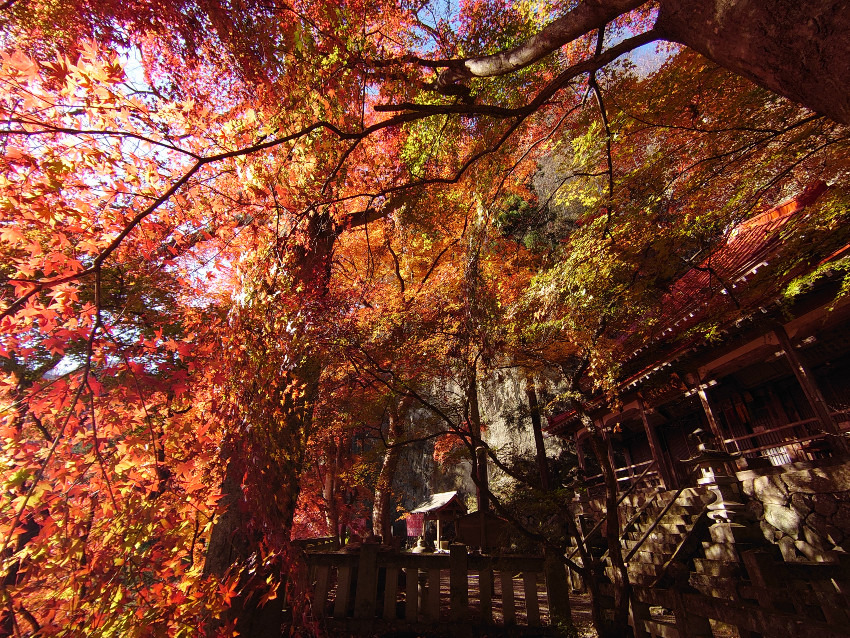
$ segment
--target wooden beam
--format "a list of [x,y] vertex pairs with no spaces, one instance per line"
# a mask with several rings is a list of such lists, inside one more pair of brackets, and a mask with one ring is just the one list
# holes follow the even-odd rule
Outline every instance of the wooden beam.
[[716,418],[706,393],[706,386],[701,377],[700,379],[697,391],[711,430],[718,442],[720,451],[727,451],[724,435]]
[[833,436],[830,444],[835,450],[841,453],[848,453],[847,444],[840,429],[832,418],[826,403],[813,375],[797,354],[784,327],[779,325],[774,331],[789,363],[814,413],[822,425],[822,431]]
[[[606,444],[608,459],[616,479],[616,473],[617,467],[615,461],[614,452],[609,429],[606,429],[601,419],[597,421],[597,426],[601,431]],[[617,483],[618,489],[619,492],[619,483]]]
[[639,397],[638,402],[638,406],[651,452],[660,476],[663,490],[670,489],[673,484],[667,464],[666,460],[663,456],[655,428],[650,425],[643,400]]

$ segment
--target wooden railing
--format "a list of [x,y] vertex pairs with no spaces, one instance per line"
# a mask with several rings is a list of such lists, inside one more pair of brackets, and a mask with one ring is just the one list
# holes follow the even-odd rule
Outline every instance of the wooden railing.
[[[613,468],[619,486],[623,483],[633,484],[638,481],[646,477],[653,477],[658,474],[654,459],[649,460],[626,466]],[[603,483],[604,475],[600,473],[586,477],[585,482],[589,484],[594,484]],[[647,469],[652,469],[652,472],[647,472]]]
[[435,625],[467,627],[471,623],[535,628],[548,623],[550,618],[569,618],[569,603],[565,569],[562,562],[529,556],[492,556],[468,554],[464,545],[451,545],[450,553],[430,554],[394,553],[376,544],[365,543],[357,552],[306,553],[312,584],[312,607],[315,618],[353,633],[375,631],[381,624],[399,626]]
[[[819,419],[812,417],[756,432],[725,439],[724,442],[728,450],[738,452],[749,458],[760,457],[770,459],[772,464],[781,465],[791,460],[791,454],[798,460],[814,460],[832,455],[829,443],[829,435],[823,431]],[[850,414],[849,410],[837,410],[830,413],[837,424],[846,423]]]
[[[618,514],[619,517],[619,507],[628,496],[633,493],[646,477],[651,475],[650,473],[655,467],[655,461],[653,460],[646,464],[641,475],[636,478],[631,484],[626,491],[619,495],[617,502]],[[594,534],[598,533],[607,519],[604,513],[602,516],[591,529],[589,532],[583,535],[582,542],[586,542],[592,538]],[[568,559],[572,559],[578,553],[579,549],[576,545],[567,556]]]

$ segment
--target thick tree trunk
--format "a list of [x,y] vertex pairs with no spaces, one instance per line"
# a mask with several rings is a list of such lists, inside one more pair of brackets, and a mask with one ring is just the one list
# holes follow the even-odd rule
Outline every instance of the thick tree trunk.
[[759,85],[845,124],[850,123],[850,2],[842,0],[663,0],[656,26],[663,38],[688,46],[720,65],[752,80]]
[[476,443],[476,452],[472,462],[472,470],[474,474],[477,494],[477,503],[478,511],[483,513],[490,509],[489,496],[489,480],[487,466],[487,455],[482,453],[477,450],[484,447],[477,444],[481,439],[481,422],[477,383],[477,364],[474,360],[468,370],[468,382],[467,393],[469,426],[473,438]]
[[[322,371],[322,364],[312,349],[311,331],[321,324],[309,316],[325,300],[330,272],[332,252],[337,232],[327,214],[316,214],[306,223],[304,244],[293,247],[290,290],[304,297],[295,322],[281,322],[274,317],[275,309],[268,304],[259,306],[257,322],[246,324],[249,331],[257,325],[263,333],[246,340],[258,351],[240,364],[256,365],[256,370],[237,369],[241,377],[234,384],[234,407],[240,421],[247,421],[248,427],[236,427],[225,447],[227,467],[222,489],[221,513],[212,530],[204,570],[205,576],[221,578],[239,576],[237,593],[224,617],[211,621],[208,630],[232,624],[243,638],[258,638],[280,635],[282,624],[283,593],[282,578],[297,579],[296,558],[290,544],[290,536],[300,489],[300,478]],[[275,339],[287,339],[286,360],[300,362],[289,369],[281,369],[283,364],[274,363]],[[287,326],[281,334],[279,325]]]
[[[212,628],[235,622],[235,630],[244,638],[261,638],[280,634],[283,621],[283,588],[268,602],[262,604],[261,599],[289,572],[293,576],[290,536],[300,490],[300,478],[321,369],[315,361],[301,367],[302,392],[296,395],[288,392],[282,399],[284,420],[266,424],[270,431],[259,446],[257,441],[241,441],[241,446],[232,446],[222,487],[223,497],[221,507],[223,511],[212,530],[204,568],[204,575],[222,578],[239,574],[237,594],[224,617],[212,621]],[[272,558],[262,556],[262,552],[273,552],[278,555]],[[254,568],[249,571],[237,571],[249,565]]]
[[384,543],[390,543],[392,519],[392,485],[401,454],[401,448],[398,444],[404,434],[404,420],[410,400],[402,399],[396,404],[394,400],[389,413],[389,422],[388,445],[376,485],[375,496],[373,507],[373,533],[381,535]]
[[542,424],[539,405],[533,380],[528,379],[526,383],[526,394],[529,406],[530,416],[532,423],[532,428],[535,441],[536,456],[542,491],[550,491],[550,482],[548,465],[545,448],[542,430]]
[[332,465],[328,462],[325,468],[326,472],[324,477],[322,494],[326,505],[325,514],[326,522],[328,533],[334,540],[334,548],[337,549],[341,546],[341,539],[339,519],[339,511],[336,500],[337,482],[337,472],[339,465],[339,445],[336,448],[336,462]]
[[622,552],[618,506],[618,490],[615,472],[608,455],[607,446],[599,429],[585,410],[581,402],[574,400],[572,404],[589,433],[592,448],[602,471],[606,489],[605,498],[606,507],[605,530],[609,558],[612,568],[610,575],[614,591],[614,613],[613,622],[603,622],[603,616],[597,602],[593,600],[594,608],[594,622],[600,638],[619,638],[633,635],[628,622],[631,593],[631,585]]

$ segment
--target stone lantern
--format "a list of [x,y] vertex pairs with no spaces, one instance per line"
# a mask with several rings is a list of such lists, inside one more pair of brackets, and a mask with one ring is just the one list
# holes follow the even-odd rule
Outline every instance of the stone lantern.
[[692,439],[698,441],[698,452],[694,457],[681,461],[697,473],[697,484],[706,487],[716,498],[707,507],[712,526],[708,529],[714,543],[733,544],[757,544],[764,541],[755,523],[755,519],[746,506],[741,484],[734,471],[735,463],[741,454],[733,454],[717,449],[716,440],[712,434],[699,429],[690,434]]

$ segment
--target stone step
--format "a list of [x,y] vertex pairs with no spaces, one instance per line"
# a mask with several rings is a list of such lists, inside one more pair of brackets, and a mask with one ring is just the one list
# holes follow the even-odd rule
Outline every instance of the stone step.
[[740,560],[736,550],[732,545],[726,544],[720,544],[708,542],[703,542],[702,544],[704,549],[703,551],[705,558],[710,560],[735,563]]
[[621,503],[621,507],[626,506],[624,507],[630,508],[636,511],[642,507],[652,498],[653,494],[651,491],[638,491],[626,497]]
[[685,506],[678,504],[673,506],[668,510],[668,514],[683,516],[683,517],[697,515],[703,511],[703,505]]
[[667,521],[666,519],[657,525],[656,530],[660,531],[667,534],[677,535],[680,536],[684,534],[688,531],[689,527],[686,523],[675,521]]
[[630,573],[656,576],[661,572],[663,565],[646,562],[637,562],[633,560],[626,564]]
[[694,558],[695,569],[697,573],[713,577],[715,576],[732,577],[736,577],[740,576],[741,570],[740,565],[724,561],[701,558]]
[[[678,546],[678,543],[668,537],[663,540],[647,540],[640,549],[643,551],[652,551],[661,554],[669,555],[673,553]],[[627,539],[623,541],[623,545],[626,550],[630,550],[636,546],[639,541]]]
[[631,559],[632,562],[639,562],[643,564],[665,565],[667,559],[664,554],[651,550],[644,551],[640,550],[634,554]]
[[[667,514],[656,527],[656,529],[663,526],[669,528],[673,525],[681,526],[684,529],[693,525],[693,522],[690,517],[686,518],[681,516]],[[653,526],[654,520],[648,520],[635,526],[636,530],[642,533],[649,529]]]
[[646,510],[641,513],[640,517],[636,519],[635,523],[650,521],[654,520],[661,512],[663,508],[653,506]]
[[[680,543],[683,537],[683,533],[672,533],[668,530],[658,527],[651,532],[645,542],[651,544],[664,544],[676,546]],[[644,537],[644,534],[630,533],[624,541],[624,545],[631,542],[630,548],[632,547]]]
[[740,598],[738,587],[741,582],[740,577],[726,576],[718,576],[705,574],[691,573],[689,579],[689,584],[703,594],[714,598],[718,598],[728,600],[739,600]]

